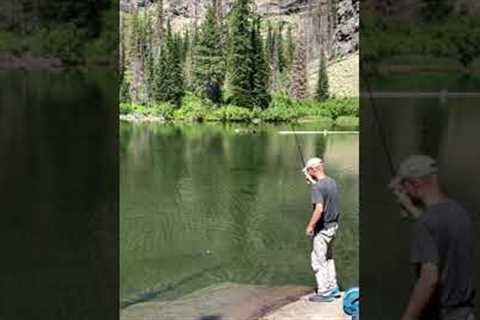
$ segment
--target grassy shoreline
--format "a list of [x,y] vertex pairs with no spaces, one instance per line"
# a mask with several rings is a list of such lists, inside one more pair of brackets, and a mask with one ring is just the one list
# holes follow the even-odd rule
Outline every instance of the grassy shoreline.
[[264,109],[242,107],[231,105],[216,105],[192,95],[185,95],[180,106],[175,106],[163,103],[147,106],[139,104],[125,103],[120,103],[120,116],[121,120],[137,122],[208,122],[269,123],[312,122],[320,122],[327,127],[333,126],[348,127],[358,127],[359,107],[359,98],[332,98],[322,102],[311,100],[293,100],[283,95],[274,96],[268,108]]

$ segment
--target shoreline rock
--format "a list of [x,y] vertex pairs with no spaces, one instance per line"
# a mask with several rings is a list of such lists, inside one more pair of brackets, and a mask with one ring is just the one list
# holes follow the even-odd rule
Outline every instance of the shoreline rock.
[[231,283],[221,283],[205,288],[196,291],[173,301],[151,301],[132,305],[120,311],[120,320],[126,320],[149,319],[164,320],[185,319],[194,320],[198,319],[251,320],[258,319],[284,306],[299,300],[302,296],[314,290],[312,288],[304,286],[290,286],[272,287]]
[[62,70],[65,66],[59,58],[51,57],[36,57],[28,53],[23,55],[17,56],[12,54],[4,53],[0,53],[0,69],[7,69],[9,70],[14,69],[37,70],[44,70],[57,71]]

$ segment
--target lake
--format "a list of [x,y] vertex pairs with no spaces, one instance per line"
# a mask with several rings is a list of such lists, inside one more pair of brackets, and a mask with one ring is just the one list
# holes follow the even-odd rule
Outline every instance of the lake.
[[73,70],[57,71],[0,71],[0,158],[1,164],[0,177],[2,221],[0,235],[4,256],[0,273],[0,287],[4,293],[0,306],[0,319],[116,319],[118,307],[116,284],[118,280],[118,254],[117,237],[118,223],[118,147],[117,143],[118,121],[118,81],[114,72],[103,70],[81,72]]
[[[212,284],[228,282],[274,286],[289,284],[315,286],[315,281],[310,266],[310,241],[304,234],[304,227],[311,214],[308,188],[300,171],[302,166],[294,135],[279,135],[280,130],[292,130],[290,125],[261,125],[253,127],[241,125],[205,124],[134,124],[122,122],[120,126],[120,298],[123,305],[148,300],[170,300]],[[339,283],[343,288],[358,285],[359,157],[359,139],[357,134],[298,135],[298,141],[306,158],[317,155],[325,159],[327,174],[337,180],[341,194],[341,227],[335,245]],[[318,130],[315,123],[296,125],[295,130]]]

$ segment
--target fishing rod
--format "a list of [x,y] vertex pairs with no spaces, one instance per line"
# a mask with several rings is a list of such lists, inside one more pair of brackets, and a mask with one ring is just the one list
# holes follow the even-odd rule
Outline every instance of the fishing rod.
[[[368,93],[370,105],[373,113],[375,122],[376,122],[379,133],[381,140],[383,149],[386,155],[390,171],[391,177],[394,178],[396,174],[395,167],[393,162],[393,158],[389,149],[388,144],[387,138],[386,131],[380,120],[379,113],[373,98],[371,87],[368,74],[368,71],[364,71],[364,76],[366,87]],[[402,210],[401,215],[404,219],[408,218],[408,211],[401,203],[400,206]]]
[[392,156],[388,146],[386,131],[381,122],[378,110],[375,104],[372,93],[368,73],[368,71],[365,71],[365,81],[367,89],[370,104],[379,133],[382,144],[383,149],[386,155],[392,179],[395,175],[395,168]]
[[293,124],[291,124],[292,131],[295,138],[297,148],[302,164],[302,171],[310,184],[315,184],[316,182],[308,173],[306,169],[305,168],[306,164],[305,159],[302,152],[299,140],[297,135]]

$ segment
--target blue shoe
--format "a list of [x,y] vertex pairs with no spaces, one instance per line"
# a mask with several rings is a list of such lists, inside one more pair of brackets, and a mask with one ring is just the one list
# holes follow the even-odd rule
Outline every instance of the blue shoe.
[[311,302],[331,302],[335,300],[335,298],[330,296],[325,296],[317,294],[316,294],[312,296],[307,299]]
[[338,287],[331,289],[321,294],[323,296],[327,297],[340,298],[341,296],[340,291]]

